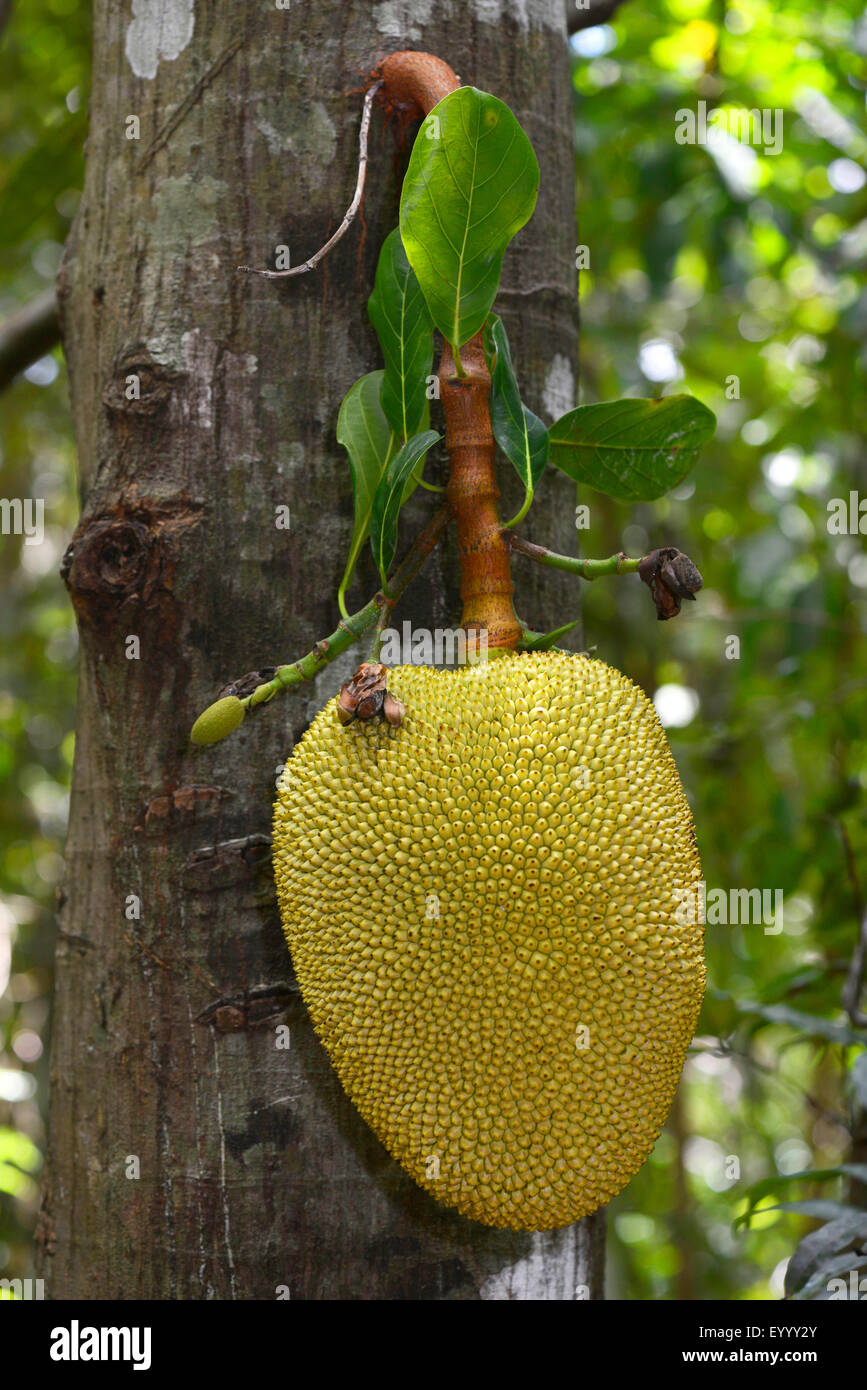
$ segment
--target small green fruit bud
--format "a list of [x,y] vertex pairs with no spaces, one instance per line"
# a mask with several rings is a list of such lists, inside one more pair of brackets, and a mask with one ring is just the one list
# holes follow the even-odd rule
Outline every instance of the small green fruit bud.
[[206,709],[194,723],[190,735],[191,742],[198,745],[210,745],[222,740],[235,730],[243,721],[245,708],[241,700],[235,696],[229,696],[218,700]]

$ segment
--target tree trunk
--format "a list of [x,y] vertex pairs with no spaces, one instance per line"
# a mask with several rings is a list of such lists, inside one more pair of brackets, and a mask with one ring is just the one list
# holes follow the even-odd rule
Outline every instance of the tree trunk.
[[[79,623],[82,651],[74,783],[58,950],[49,1155],[38,1246],[49,1298],[306,1298],[433,1299],[602,1297],[603,1216],[538,1236],[489,1230],[440,1207],[393,1162],[343,1094],[301,1004],[278,919],[267,850],[276,769],[309,720],[359,660],[357,647],[305,689],[263,708],[223,745],[196,751],[186,742],[191,721],[229,680],[301,655],[336,625],[335,595],[351,532],[351,474],[334,434],[338,407],[351,383],[381,363],[365,310],[380,243],[396,222],[399,181],[407,153],[375,110],[364,214],[314,274],[276,283],[237,273],[239,263],[273,267],[279,244],[299,263],[321,245],[339,223],[354,187],[364,77],[386,53],[410,46],[439,54],[468,81],[507,100],[533,140],[543,170],[538,212],[507,254],[500,308],[529,405],[549,420],[574,404],[577,345],[571,94],[562,0],[363,3],[352,0],[295,0],[287,7],[217,5],[216,0],[154,0],[131,19],[129,7],[97,6],[87,183],[61,275],[60,302],[80,460],[82,517],[63,566]],[[397,613],[420,627],[457,626],[460,604],[453,542],[435,555]],[[575,581],[516,564],[517,612],[537,630],[577,615]],[[533,515],[532,533],[560,550],[575,549],[572,486],[551,473]],[[400,522],[406,538],[436,506],[420,491]],[[378,586],[366,562],[351,592],[358,607]],[[503,463],[504,511],[519,498]],[[282,506],[291,508],[291,530],[274,524]]]

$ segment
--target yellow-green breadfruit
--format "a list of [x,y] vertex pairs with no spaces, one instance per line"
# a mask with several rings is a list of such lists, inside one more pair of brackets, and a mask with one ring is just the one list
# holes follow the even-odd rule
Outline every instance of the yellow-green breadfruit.
[[401,729],[342,727],[333,701],[321,711],[286,763],[275,809],[273,858],[284,927],[302,992],[318,1033],[349,1096],[389,1150],[419,1184],[446,1205],[488,1225],[535,1231],[571,1223],[613,1198],[643,1164],[666,1118],[699,1013],[706,978],[695,889],[702,878],[691,816],[663,730],[647,697],[618,671],[581,655],[520,654],[454,671],[402,666],[388,672],[388,689],[408,707]]

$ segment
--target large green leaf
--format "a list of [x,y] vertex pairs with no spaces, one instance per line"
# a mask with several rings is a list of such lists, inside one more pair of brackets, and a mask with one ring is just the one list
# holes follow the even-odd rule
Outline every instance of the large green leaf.
[[385,415],[381,402],[381,394],[384,372],[380,370],[363,376],[353,385],[341,404],[336,431],[338,442],[346,448],[349,458],[354,490],[354,527],[347,564],[338,594],[339,605],[343,616],[347,616],[344,595],[353,573],[362,546],[369,532],[373,498],[396,447],[396,436]]
[[785,1292],[788,1297],[803,1284],[829,1256],[834,1256],[851,1244],[867,1240],[867,1211],[857,1211],[831,1221],[804,1237],[797,1247],[788,1264],[785,1277]]
[[657,399],[630,398],[582,406],[566,414],[550,428],[550,462],[569,477],[621,501],[644,501],[656,499],[678,484],[694,466],[701,446],[712,437],[716,422],[713,412],[689,395],[680,394]]
[[433,321],[413,271],[406,257],[399,230],[395,229],[385,240],[379,257],[374,289],[368,301],[368,312],[377,333],[386,364],[381,396],[382,405],[391,427],[404,442],[421,427],[427,406],[426,385],[432,367],[433,345]]
[[539,178],[538,164],[530,142],[509,108],[495,97],[470,86],[460,88],[438,103],[422,124],[412,151],[401,194],[400,231],[405,249],[438,330],[457,349],[481,329],[496,296],[503,254],[509,241],[531,216],[535,205]]
[[397,548],[397,528],[399,512],[406,498],[407,484],[413,480],[416,467],[430,448],[440,437],[435,431],[427,430],[410,439],[393,458],[374,495],[370,520],[371,545],[383,582],[385,582]]
[[493,433],[497,443],[515,467],[525,487],[525,503],[514,521],[522,520],[532,502],[536,486],[546,467],[549,438],[544,423],[522,403],[504,326],[498,316],[491,314],[485,324],[484,345],[491,369],[491,386],[490,409]]

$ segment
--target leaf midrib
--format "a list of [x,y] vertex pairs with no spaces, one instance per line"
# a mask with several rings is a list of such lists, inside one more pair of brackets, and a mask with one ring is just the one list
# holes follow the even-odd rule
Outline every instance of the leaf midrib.
[[662,451],[669,453],[676,453],[684,447],[694,447],[690,444],[684,445],[683,441],[669,446],[664,440],[656,444],[621,444],[611,443],[601,440],[594,441],[576,440],[550,435],[550,444],[575,449],[614,451],[628,453],[652,453]]
[[469,196],[467,202],[467,211],[462,246],[459,254],[453,325],[453,334],[452,345],[455,352],[459,351],[460,345],[460,310],[464,255],[471,222],[472,205],[475,188],[475,178],[478,158],[479,138],[478,132],[480,103],[476,110],[476,131],[473,149],[473,169]]

